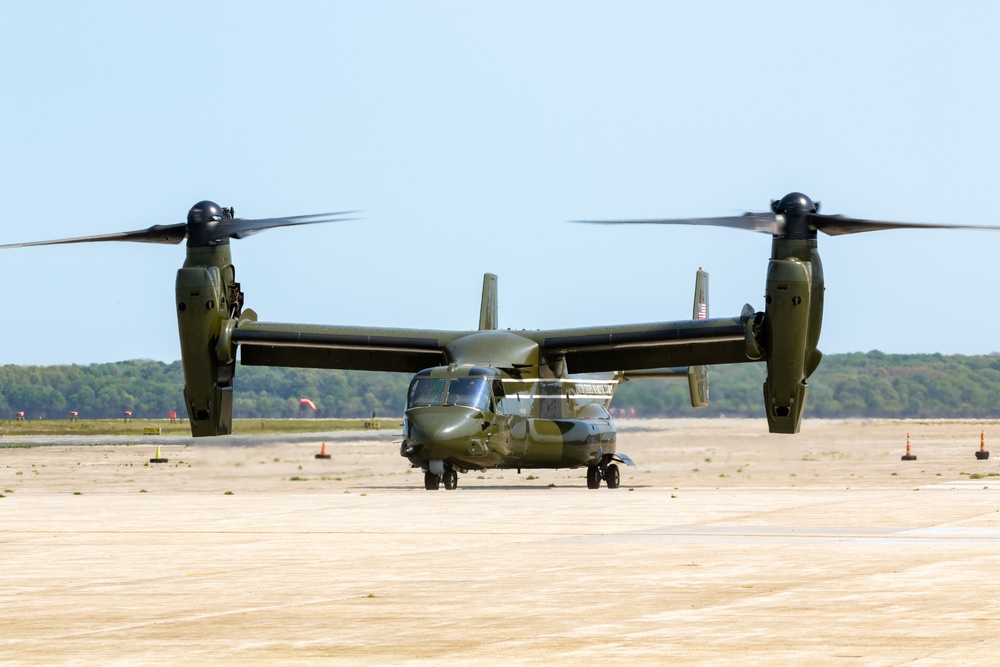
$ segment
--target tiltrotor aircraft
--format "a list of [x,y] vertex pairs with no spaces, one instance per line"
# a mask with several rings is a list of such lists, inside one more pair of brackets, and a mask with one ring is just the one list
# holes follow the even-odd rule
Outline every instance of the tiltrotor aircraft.
[[115,234],[6,245],[1,248],[99,241],[131,241],[176,244],[187,238],[187,259],[177,274],[175,292],[187,410],[194,437],[231,434],[234,379],[238,347],[242,364],[253,365],[405,372],[413,374],[407,398],[400,454],[425,472],[425,489],[456,489],[459,473],[490,468],[586,468],[588,488],[620,486],[618,463],[633,465],[629,458],[616,450],[615,425],[607,409],[618,383],[634,378],[688,376],[693,407],[708,405],[707,365],[763,361],[767,366],[762,398],[771,433],[798,433],[808,390],[807,380],[819,365],[824,284],[816,231],[832,235],[898,228],[994,228],[874,221],[819,213],[819,203],[798,192],[772,202],[771,212],[716,218],[600,221],[604,224],[623,223],[720,225],[771,234],[773,241],[766,276],[764,310],[760,313],[747,304],[736,317],[707,318],[707,273],[698,272],[692,320],[548,330],[516,331],[498,329],[496,276],[485,275],[478,330],[461,331],[259,322],[255,312],[244,308],[244,293],[236,280],[229,242],[268,228],[344,220],[347,213],[250,220],[235,217],[233,210],[202,200],[188,212],[187,222]]

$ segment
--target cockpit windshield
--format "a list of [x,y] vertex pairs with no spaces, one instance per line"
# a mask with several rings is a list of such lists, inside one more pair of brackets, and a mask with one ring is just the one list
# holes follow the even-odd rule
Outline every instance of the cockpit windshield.
[[438,405],[442,403],[445,381],[443,378],[416,378],[411,384],[408,397],[408,407],[420,407]]
[[490,391],[488,381],[483,378],[456,378],[450,380],[445,405],[460,405],[485,410],[489,409],[490,401]]
[[484,378],[453,378],[449,380],[442,378],[419,377],[413,380],[410,386],[408,397],[407,408],[445,405],[454,406],[462,406],[485,410],[492,410],[491,403],[492,398],[488,380]]

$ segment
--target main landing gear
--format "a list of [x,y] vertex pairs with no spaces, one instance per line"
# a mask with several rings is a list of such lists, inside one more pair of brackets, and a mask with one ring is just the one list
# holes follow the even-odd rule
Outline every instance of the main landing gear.
[[620,473],[617,465],[613,463],[611,464],[602,463],[599,465],[589,466],[587,470],[587,489],[599,489],[603,479],[609,489],[615,489],[620,487]]
[[446,490],[455,490],[458,485],[458,473],[452,468],[446,468],[441,475],[425,470],[425,490],[438,490],[443,481]]

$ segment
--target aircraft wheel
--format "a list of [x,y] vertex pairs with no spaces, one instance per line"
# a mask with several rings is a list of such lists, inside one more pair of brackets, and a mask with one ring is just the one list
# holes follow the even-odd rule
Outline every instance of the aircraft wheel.
[[425,474],[425,490],[438,490],[440,485],[441,480],[441,476],[431,472],[427,471]]
[[443,476],[443,480],[444,484],[446,490],[453,490],[457,488],[458,484],[458,473],[454,470],[446,470]]
[[606,484],[609,489],[615,489],[620,487],[620,475],[618,467],[616,464],[609,464],[605,472],[605,476]]
[[600,483],[602,478],[601,471],[599,466],[589,466],[587,470],[587,489],[596,489],[600,488]]

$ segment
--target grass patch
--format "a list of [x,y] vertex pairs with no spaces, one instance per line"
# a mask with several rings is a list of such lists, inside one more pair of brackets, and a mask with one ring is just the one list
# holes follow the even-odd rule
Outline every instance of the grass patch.
[[[188,422],[178,420],[171,424],[169,419],[136,419],[127,423],[120,419],[80,419],[72,422],[67,419],[48,420],[0,421],[0,434],[21,435],[108,435],[141,436],[144,428],[159,428],[162,435],[191,435]],[[274,433],[314,433],[336,431],[364,430],[365,419],[234,419],[233,424],[233,433],[239,435],[265,432]],[[382,430],[402,429],[402,420],[380,419]],[[11,448],[27,447],[31,445],[12,445]]]

